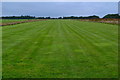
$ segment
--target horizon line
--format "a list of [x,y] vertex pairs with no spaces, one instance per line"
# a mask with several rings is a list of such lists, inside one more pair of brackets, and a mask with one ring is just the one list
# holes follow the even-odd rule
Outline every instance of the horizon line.
[[[49,16],[40,16],[28,15],[1,15],[0,17],[11,17],[16,16],[14,17],[26,16],[37,17],[35,18],[42,17],[48,17],[53,18],[66,17],[72,17],[70,16],[77,17],[84,17],[97,16],[100,18],[102,18],[107,15],[111,14],[109,13],[107,14],[106,14],[102,17],[98,15],[85,15],[87,16],[79,15],[70,15],[66,16],[68,15],[64,16],[59,16],[55,17]],[[114,14],[118,14],[119,16],[119,13],[112,13]]]

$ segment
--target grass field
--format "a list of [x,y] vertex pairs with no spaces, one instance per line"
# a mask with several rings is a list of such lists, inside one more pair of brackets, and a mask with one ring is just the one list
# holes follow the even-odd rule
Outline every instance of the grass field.
[[3,26],[3,58],[2,56],[3,63],[2,61],[3,67],[3,78],[114,78],[118,77],[118,47],[117,49],[118,43],[117,44],[118,38],[118,26],[116,25],[105,24],[101,23],[85,22],[73,20],[46,20],[48,21],[43,21],[24,23],[15,25],[7,26]]

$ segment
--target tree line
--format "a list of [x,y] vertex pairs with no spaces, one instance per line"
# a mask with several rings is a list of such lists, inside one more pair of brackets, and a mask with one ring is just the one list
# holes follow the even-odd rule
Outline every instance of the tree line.
[[[49,17],[42,17],[28,16],[29,15],[25,16],[21,15],[22,16],[4,16],[0,18],[5,19],[99,19],[100,17],[95,15],[91,16],[84,17],[82,16],[78,17],[76,16],[62,17],[55,18]],[[113,19],[120,19],[120,15],[118,14],[108,14],[104,16],[103,19],[110,19],[108,18]]]

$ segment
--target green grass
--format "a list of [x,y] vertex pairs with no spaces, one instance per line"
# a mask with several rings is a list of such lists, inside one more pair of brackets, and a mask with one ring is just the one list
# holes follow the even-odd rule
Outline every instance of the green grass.
[[[0,26],[0,79],[2,79],[2,26]],[[0,18],[0,24],[2,24],[2,20]]]
[[3,59],[2,57],[3,63],[3,78],[114,78],[118,77],[118,47],[117,49],[118,43],[117,44],[118,38],[118,26],[116,25],[104,24],[100,23],[86,22],[70,20],[48,20],[46,21],[42,21],[26,23],[9,26],[4,26],[3,29]]
[[16,22],[25,21],[28,19],[3,19],[1,20],[0,18],[0,22],[4,23],[3,24]]

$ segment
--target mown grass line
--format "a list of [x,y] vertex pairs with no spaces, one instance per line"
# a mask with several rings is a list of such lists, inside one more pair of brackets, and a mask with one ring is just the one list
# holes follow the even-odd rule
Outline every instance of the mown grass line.
[[[86,33],[90,35],[86,36],[86,37],[90,39],[89,41],[93,41],[90,43],[97,43],[101,42],[101,43],[106,41],[107,42],[111,44],[112,45],[116,46],[117,45],[117,41],[118,41],[116,36],[115,40],[116,38],[116,41],[114,41],[106,39],[105,38],[98,35],[94,36],[94,34],[86,30],[82,29],[82,31],[81,28],[77,27],[74,25],[71,25],[77,28],[75,29],[80,30],[81,30],[82,34],[83,33],[84,36]],[[79,35],[79,31],[78,32]],[[116,35],[117,35],[117,34],[116,33]],[[110,36],[110,38],[111,38],[111,37]],[[116,49],[116,51],[117,51],[117,50]]]
[[[116,34],[118,34],[118,30],[117,32],[118,28],[115,28],[118,26],[117,25],[113,25],[100,23],[88,22],[84,22],[84,23],[76,21],[76,24],[74,23],[72,24],[76,25],[80,26],[78,25],[84,25],[88,26],[92,24],[92,26],[88,27],[83,27],[85,26],[81,27],[83,26],[80,27],[86,30],[89,31],[98,35],[99,34],[98,38],[101,34],[101,36],[107,39],[111,39],[109,38],[116,40],[117,35],[113,35]],[[104,27],[105,25],[107,27]],[[115,27],[113,26],[117,26],[116,27]],[[105,30],[102,29],[104,28]],[[113,32],[110,31],[115,31]],[[95,31],[96,29],[97,31]],[[89,23],[89,24],[88,25],[88,23]],[[98,24],[98,25],[97,26],[97,24]],[[87,28],[88,29],[86,29],[86,28]],[[100,30],[98,30],[98,29],[99,29]],[[109,35],[110,34],[112,35]],[[112,37],[111,38],[111,36],[112,36]],[[114,37],[114,38],[113,39],[113,37]]]
[[[86,52],[83,53],[87,53],[88,56],[90,57],[90,59],[92,59],[92,63],[91,64],[94,63],[95,64],[95,62],[97,63],[96,65],[101,65],[102,66],[103,65],[103,67],[107,67],[104,65],[104,62],[101,61],[107,61],[107,60],[100,60],[100,59],[104,59],[104,56],[102,56],[103,54],[101,56],[102,50],[96,50],[100,48],[96,48],[94,47],[95,46],[89,43],[93,43],[93,42],[89,42],[90,40],[87,41],[87,39],[90,37],[86,36],[86,35],[81,33],[82,31],[79,31],[79,33],[76,33],[76,34],[80,34],[84,36],[83,38],[82,36],[80,37],[80,35],[79,35],[79,39],[83,39],[83,41],[80,41],[80,43],[82,43],[83,44],[82,47],[85,46],[86,49],[87,49]],[[78,37],[75,34],[74,36]],[[77,30],[77,29],[74,29],[74,30]],[[86,39],[86,37],[88,38]],[[92,50],[94,50],[93,52]],[[95,51],[97,51],[96,53]],[[106,59],[107,57],[105,57]],[[79,45],[79,43],[78,44]],[[98,61],[100,61],[98,62]],[[100,64],[100,63],[102,63]],[[88,43],[87,42],[88,42]],[[90,44],[90,45],[89,44]],[[85,51],[85,50],[84,50]],[[91,52],[92,51],[92,52]],[[117,57],[117,56],[116,56]],[[116,60],[115,61],[116,61]],[[106,64],[106,63],[105,63]],[[100,67],[100,66],[99,67]],[[114,68],[113,68],[114,69]],[[99,69],[98,69],[99,70]],[[97,74],[97,73],[96,74]]]
[[86,22],[70,20],[46,20],[48,21],[35,22],[20,24],[19,24],[15,26],[7,26],[3,27],[3,78],[114,78],[118,76],[117,69],[117,59],[118,61],[117,54],[118,56],[117,49],[117,32],[114,32],[117,30],[117,26],[113,25],[112,26],[107,24],[95,23]]
[[[104,46],[104,43],[105,43],[105,45],[112,45],[113,47],[116,47],[115,49],[116,49],[116,50],[114,50],[115,53],[117,53],[118,50],[117,50],[117,47],[118,45],[117,42],[118,42],[118,39],[117,38],[118,38],[117,33],[115,34],[113,32],[114,36],[113,37],[114,37],[114,40],[110,40],[109,38],[112,38],[112,37],[110,37],[108,38],[108,37],[107,38],[106,37],[103,37],[99,35],[97,33],[96,36],[93,35],[93,32],[88,31],[86,29],[82,31],[86,34],[86,33],[89,34],[89,36],[87,36],[89,39],[91,39],[91,41],[94,41],[92,43],[96,42],[95,43],[103,43]],[[110,32],[108,36],[111,34]],[[77,30],[80,29],[79,27]],[[96,38],[96,39],[93,39]],[[97,37],[99,37],[97,38]],[[75,27],[75,26],[74,26]],[[113,27],[114,27],[114,26]],[[117,27],[117,26],[116,26]],[[95,31],[94,31],[95,32]],[[116,32],[117,32],[117,31]],[[84,35],[84,34],[83,34]],[[107,36],[107,35],[106,36]],[[106,39],[105,38],[106,38]],[[95,41],[94,40],[95,40]],[[106,43],[105,42],[106,42]],[[108,44],[109,43],[109,44]]]
[[[27,27],[24,27],[24,26],[23,27],[21,26],[21,28],[19,27],[19,25],[15,27],[20,28],[16,30],[16,29],[14,31],[10,30],[15,28],[12,28],[8,30],[6,34],[6,31],[4,31],[4,30],[6,30],[7,26],[5,27],[5,29],[3,28],[3,34],[4,36],[3,36],[4,40],[3,40],[3,43],[6,43],[6,44],[3,45],[3,47],[4,47],[4,45],[7,45],[10,44],[11,46],[9,46],[10,48],[13,48],[11,46],[19,45],[24,42],[27,41],[26,39],[29,39],[32,38],[33,36],[30,35],[33,35],[33,33],[32,32],[34,32],[34,31],[36,32],[41,30],[46,27],[40,27],[40,29],[36,29],[39,25],[43,26],[42,25],[46,25],[46,24],[36,24],[36,25],[29,26],[30,24],[26,24],[25,26],[27,26]],[[13,42],[14,44],[11,43],[11,41],[17,40],[15,42]],[[9,27],[13,27],[13,26],[9,26]],[[21,30],[21,28],[25,28]],[[23,34],[23,33],[26,33],[26,34]],[[14,38],[14,37],[17,37],[17,38]],[[11,37],[10,35],[12,35]],[[6,47],[4,49],[6,49]],[[9,40],[9,39],[11,39]],[[16,42],[16,44],[15,43]],[[25,29],[25,30],[24,30]],[[5,35],[4,35],[5,34]],[[6,42],[7,42],[7,43]],[[8,48],[8,47],[7,47]],[[5,50],[4,51],[5,51]]]

